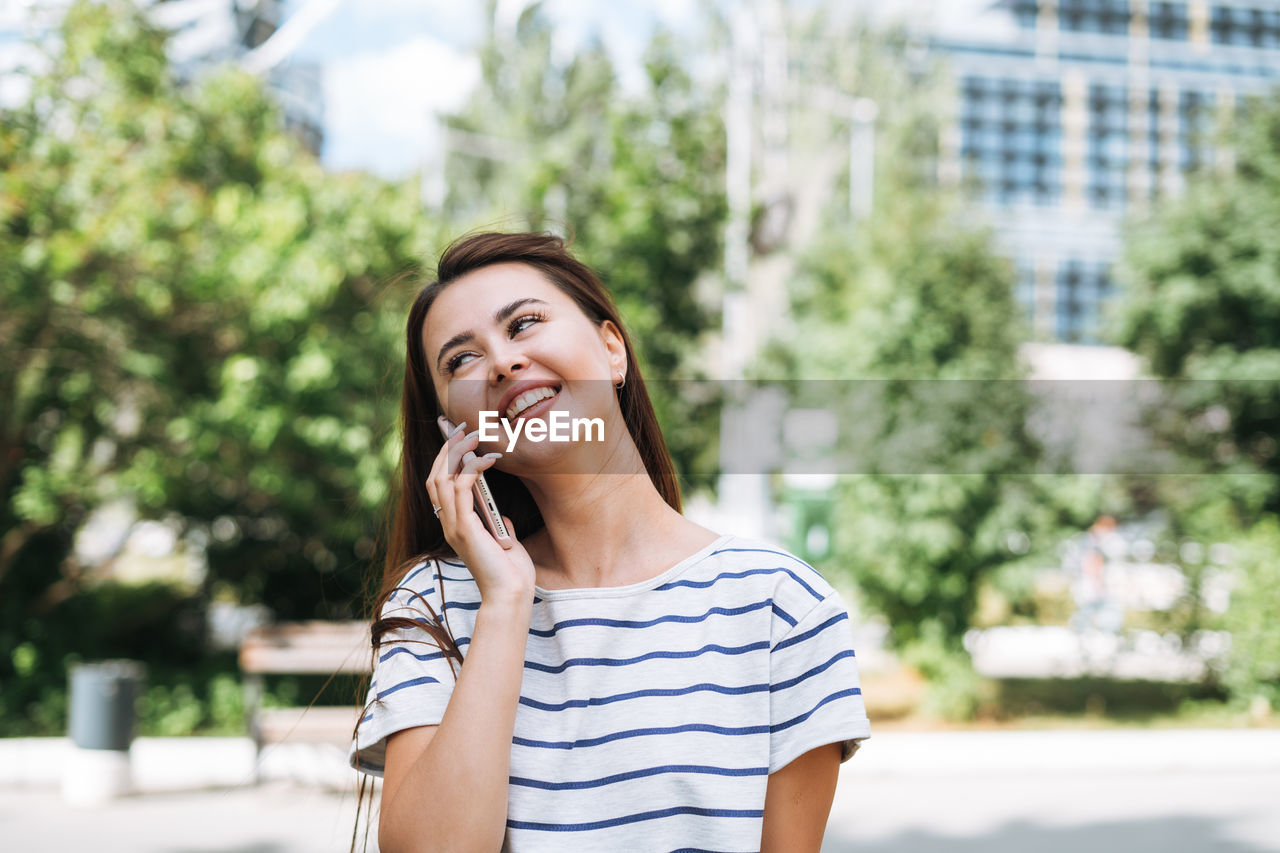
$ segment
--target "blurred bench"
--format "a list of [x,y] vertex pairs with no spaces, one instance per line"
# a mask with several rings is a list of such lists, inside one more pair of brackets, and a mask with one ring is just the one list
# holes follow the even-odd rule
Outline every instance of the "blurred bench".
[[302,675],[367,674],[371,672],[369,623],[364,621],[305,621],[277,623],[252,629],[240,645],[239,662],[244,677],[247,724],[258,753],[255,770],[260,766],[261,752],[266,745],[285,742],[330,743],[347,750],[360,711],[354,696],[351,706],[298,708],[263,708],[265,675]]

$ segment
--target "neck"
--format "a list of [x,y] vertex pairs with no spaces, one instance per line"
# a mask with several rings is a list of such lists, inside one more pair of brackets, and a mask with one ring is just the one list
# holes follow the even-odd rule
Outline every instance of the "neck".
[[655,542],[663,542],[663,534],[686,520],[668,504],[654,486],[633,443],[629,439],[616,448],[623,459],[613,458],[607,472],[594,475],[542,473],[523,479],[540,510],[546,528],[525,543],[535,561],[552,579],[551,583],[558,588],[618,586],[640,581],[646,576],[637,572],[647,568],[635,558],[653,549]]

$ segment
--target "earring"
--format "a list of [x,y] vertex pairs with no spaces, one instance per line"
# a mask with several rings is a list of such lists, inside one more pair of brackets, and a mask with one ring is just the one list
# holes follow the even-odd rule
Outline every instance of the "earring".
[[618,382],[614,383],[614,388],[620,390],[625,386],[625,375],[620,371],[618,372],[619,378]]

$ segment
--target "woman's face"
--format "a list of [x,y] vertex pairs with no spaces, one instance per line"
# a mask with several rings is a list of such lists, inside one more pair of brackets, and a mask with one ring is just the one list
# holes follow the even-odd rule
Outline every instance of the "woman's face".
[[[455,424],[466,420],[468,432],[480,426],[480,411],[493,411],[513,429],[517,420],[548,420],[551,410],[566,411],[568,418],[601,417],[605,424],[605,435],[622,422],[612,384],[626,368],[625,349],[616,327],[609,320],[597,327],[565,293],[545,279],[536,269],[520,263],[503,263],[482,268],[453,281],[438,294],[424,322],[422,341],[434,388],[447,417]],[[566,446],[547,441],[536,443],[520,439],[512,452],[508,450],[509,437],[503,426],[496,424],[497,442],[482,442],[476,453],[499,450],[507,454],[498,465],[510,471],[512,462],[554,459]],[[528,388],[547,387],[555,396],[534,400],[546,390],[528,396]]]

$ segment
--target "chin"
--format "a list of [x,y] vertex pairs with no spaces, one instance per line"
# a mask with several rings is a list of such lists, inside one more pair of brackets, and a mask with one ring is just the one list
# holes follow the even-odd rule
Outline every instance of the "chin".
[[505,455],[500,462],[515,474],[556,473],[596,473],[591,460],[590,448],[575,443],[533,442],[525,440],[520,442],[516,450]]

